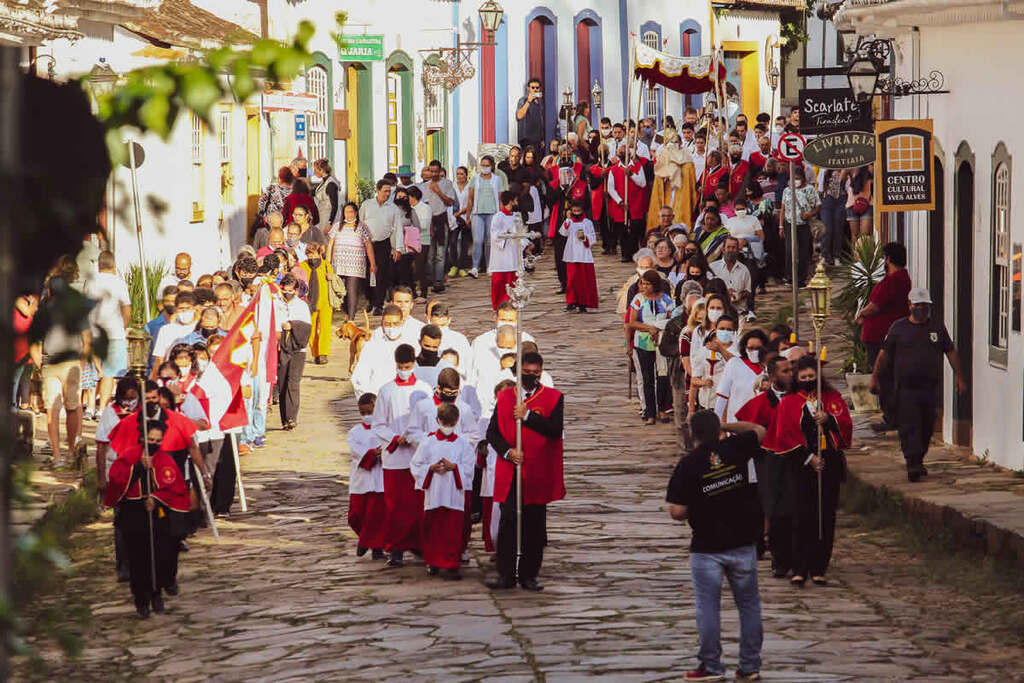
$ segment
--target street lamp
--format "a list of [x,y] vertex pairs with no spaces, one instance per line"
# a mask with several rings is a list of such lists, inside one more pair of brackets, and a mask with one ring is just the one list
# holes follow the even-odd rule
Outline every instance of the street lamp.
[[139,378],[144,381],[148,364],[149,352],[151,337],[142,327],[133,326],[129,329],[127,334],[128,346],[128,359],[129,369]]
[[595,79],[593,87],[591,91],[593,108],[597,111],[599,119],[601,116],[601,112],[603,91],[597,79]]
[[860,57],[851,62],[847,68],[847,76],[850,87],[857,101],[864,101],[870,99],[875,90],[879,75],[879,68],[873,59]]
[[502,6],[495,0],[488,0],[482,4],[478,10],[481,25],[485,31],[492,33],[496,32],[500,25],[504,12]]
[[776,91],[779,85],[780,72],[777,66],[773,66],[769,72],[769,85],[773,92]]
[[573,92],[570,86],[566,86],[562,94],[562,113],[566,121],[566,139],[571,129],[571,119],[574,108],[574,99]]

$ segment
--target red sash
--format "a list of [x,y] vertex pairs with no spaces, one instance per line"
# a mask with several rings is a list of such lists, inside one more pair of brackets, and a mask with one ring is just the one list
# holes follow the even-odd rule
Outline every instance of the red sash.
[[[522,466],[523,504],[546,504],[564,498],[566,493],[563,477],[563,438],[548,438],[524,426],[522,432],[524,460]],[[495,409],[498,417],[498,427],[504,439],[515,447],[516,422],[512,414],[516,398],[514,386],[498,393]],[[540,386],[526,402],[528,409],[544,417],[549,417],[563,394],[549,387]],[[511,462],[499,457],[496,464],[494,494],[493,501],[505,502],[515,476],[515,467]]]

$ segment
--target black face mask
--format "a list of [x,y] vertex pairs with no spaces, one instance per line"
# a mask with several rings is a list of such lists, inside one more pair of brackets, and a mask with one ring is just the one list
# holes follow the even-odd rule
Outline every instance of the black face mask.
[[174,315],[176,309],[175,305],[171,304],[172,305],[165,305],[163,308],[165,314],[169,317]]
[[439,355],[437,351],[422,349],[417,359],[419,365],[427,367],[436,366],[439,361]]
[[244,287],[248,288],[250,286],[254,279],[254,277],[242,277],[241,280],[240,280]]
[[300,168],[297,173],[298,177],[303,178],[307,177],[308,172],[308,168]]
[[161,444],[159,443],[147,443],[147,450],[148,454],[152,456],[160,450]]
[[158,403],[152,402],[146,402],[146,417],[149,419],[156,419],[160,412],[160,407]]
[[538,387],[540,379],[537,375],[523,373],[522,376],[522,384],[524,389],[528,391],[533,391]]
[[208,329],[206,328],[200,328],[200,333],[204,338],[208,338],[218,332],[217,328]]
[[800,381],[796,383],[799,390],[803,392],[808,393],[816,391],[817,387],[817,380],[811,380],[809,381]]
[[458,396],[458,391],[454,390],[447,391],[439,390],[438,397],[442,402],[447,403],[454,403]]
[[294,299],[295,297],[295,292],[286,293],[288,292],[282,294],[285,301],[290,301]]

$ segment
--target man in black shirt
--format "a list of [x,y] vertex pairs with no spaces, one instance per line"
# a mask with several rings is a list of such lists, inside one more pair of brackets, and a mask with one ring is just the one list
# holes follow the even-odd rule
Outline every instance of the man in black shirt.
[[[760,511],[756,491],[748,480],[748,461],[757,454],[766,430],[758,424],[740,422],[722,425],[713,410],[701,410],[691,416],[690,425],[697,447],[679,461],[671,478],[666,497],[673,520],[688,520],[692,531],[690,554],[699,638],[698,668],[683,675],[686,681],[716,681],[725,679],[720,638],[720,595],[723,575],[728,579],[740,617],[740,666],[736,673],[736,680],[753,680],[759,677],[763,634],[757,576],[757,542],[762,533]],[[733,436],[721,439],[722,431],[731,432]]]
[[871,390],[877,393],[880,387],[879,375],[888,369],[895,385],[896,421],[902,449],[906,462],[909,481],[915,482],[928,473],[922,461],[928,450],[935,425],[942,357],[946,356],[953,371],[956,390],[962,394],[967,388],[963,377],[961,363],[947,330],[941,320],[931,320],[930,315],[932,302],[928,291],[923,288],[914,288],[909,292],[910,316],[896,320],[890,327],[876,361],[871,380]]
[[542,101],[542,85],[540,79],[534,77],[529,80],[527,86],[527,95],[519,99],[515,113],[517,121],[517,140],[521,149],[525,149],[531,145],[539,158],[544,152],[544,109]]

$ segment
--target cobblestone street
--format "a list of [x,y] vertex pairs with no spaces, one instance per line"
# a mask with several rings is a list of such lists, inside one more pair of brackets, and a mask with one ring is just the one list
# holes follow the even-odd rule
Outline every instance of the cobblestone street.
[[[598,256],[601,309],[585,316],[564,314],[549,257],[538,263],[535,298],[525,313],[524,329],[535,335],[557,387],[566,393],[566,499],[548,508],[549,543],[542,572],[545,592],[489,592],[481,583],[492,567],[475,526],[471,562],[459,584],[430,579],[419,564],[383,572],[383,563],[355,557],[355,537],[346,525],[348,455],[343,433],[358,417],[347,376],[347,349],[336,343],[328,366],[306,365],[299,428],[281,432],[275,408],[268,420],[268,446],[242,460],[250,511],[219,522],[220,542],[203,529],[181,558],[181,596],[169,599],[167,613],[142,622],[136,618],[127,585],[115,583],[110,513],[74,536],[73,562],[77,572],[63,589],[91,606],[94,615],[80,659],[66,663],[48,644],[40,644],[43,667],[22,665],[19,679],[200,681],[414,679],[564,680],[603,677],[612,680],[679,680],[684,670],[695,666],[696,632],[688,558],[689,527],[669,520],[664,501],[665,486],[677,458],[670,425],[642,426],[628,397],[621,320],[614,314],[614,292],[633,266]],[[970,637],[970,609],[946,609],[945,604],[970,605],[945,586],[922,583],[912,555],[897,544],[884,545],[841,511],[830,587],[796,589],[770,578],[767,560],[760,565],[765,637],[763,676],[776,681],[890,680],[1017,680],[1022,643]],[[443,298],[453,305],[453,327],[472,337],[492,326],[487,279],[456,281]],[[738,622],[728,589],[723,594],[723,634],[727,669],[736,669]],[[763,301],[762,321],[771,320],[770,306],[786,298],[778,286]]]

